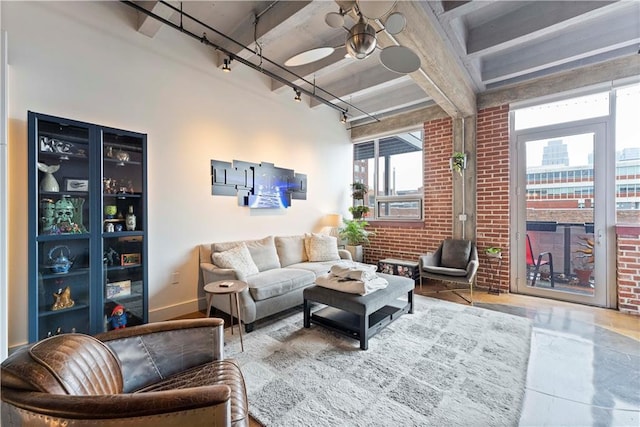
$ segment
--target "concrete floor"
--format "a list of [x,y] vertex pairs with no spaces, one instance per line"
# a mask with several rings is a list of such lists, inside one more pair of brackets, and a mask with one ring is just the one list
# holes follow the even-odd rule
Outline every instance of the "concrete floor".
[[[617,311],[513,294],[492,295],[477,290],[474,294],[474,305],[480,307],[530,318],[534,326],[532,338],[525,397],[520,422],[521,426],[640,426],[640,317],[621,313]],[[459,297],[450,293],[429,294],[429,296],[465,303]]]

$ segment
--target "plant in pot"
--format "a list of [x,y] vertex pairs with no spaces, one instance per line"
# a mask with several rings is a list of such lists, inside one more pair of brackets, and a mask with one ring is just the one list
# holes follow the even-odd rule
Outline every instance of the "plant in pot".
[[350,252],[354,261],[363,262],[363,245],[370,244],[369,237],[374,235],[376,233],[365,230],[365,227],[369,225],[366,221],[354,219],[354,220],[343,219],[343,225],[339,231],[340,238],[346,242],[346,249]]
[[451,158],[450,161],[450,165],[451,169],[457,172],[461,175],[462,175],[464,169],[466,169],[466,163],[467,157],[465,153],[461,152],[455,152]]
[[349,209],[352,214],[354,219],[360,219],[364,217],[369,212],[369,208],[365,202],[367,191],[368,193],[368,187],[365,183],[359,182],[355,182],[351,184],[352,196],[354,203]]
[[355,182],[351,184],[352,194],[352,198],[355,200],[364,200],[366,195],[368,191],[368,187],[365,183],[359,182]]
[[359,220],[363,218],[369,211],[369,206],[359,205],[357,206],[353,206],[349,207],[349,210],[355,220]]
[[583,241],[579,243],[580,248],[575,251],[576,255],[574,259],[574,271],[578,280],[578,285],[591,286],[590,280],[594,266],[594,241],[586,237],[580,237],[578,238]]

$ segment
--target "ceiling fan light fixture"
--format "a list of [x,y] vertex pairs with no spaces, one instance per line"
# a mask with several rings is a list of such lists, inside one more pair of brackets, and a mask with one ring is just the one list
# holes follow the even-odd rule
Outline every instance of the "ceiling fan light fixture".
[[362,16],[358,22],[349,30],[345,44],[347,52],[353,57],[357,59],[363,59],[370,55],[375,50],[377,43],[375,30],[372,26],[365,22]]

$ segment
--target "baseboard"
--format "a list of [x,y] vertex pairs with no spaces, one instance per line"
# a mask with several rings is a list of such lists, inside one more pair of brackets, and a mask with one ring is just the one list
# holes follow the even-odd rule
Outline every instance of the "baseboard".
[[172,305],[163,307],[149,311],[149,322],[154,322],[163,321],[186,315],[197,311],[204,310],[206,306],[206,299],[203,297]]

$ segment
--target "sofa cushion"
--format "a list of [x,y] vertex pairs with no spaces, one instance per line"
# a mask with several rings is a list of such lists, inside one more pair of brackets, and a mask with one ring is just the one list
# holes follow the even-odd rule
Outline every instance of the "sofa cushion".
[[249,291],[254,300],[258,301],[285,294],[296,289],[302,288],[313,284],[315,280],[315,276],[312,272],[303,270],[288,268],[265,271],[247,278],[247,282],[249,286]]
[[442,246],[441,260],[440,265],[444,267],[462,269],[466,270],[471,253],[471,242],[467,240],[449,239],[445,239]]
[[340,256],[338,252],[337,243],[337,238],[332,236],[313,234],[309,241],[309,261],[314,262],[340,260]]
[[214,243],[213,248],[213,252],[223,252],[238,246],[244,243],[247,247],[255,264],[260,272],[281,267],[273,236],[268,236],[262,239],[242,241],[234,241],[230,242]]
[[287,268],[291,268],[304,270],[311,271],[316,277],[320,275],[326,274],[330,272],[332,266],[337,263],[334,261],[324,261],[322,262],[305,262],[293,264],[288,266]]
[[248,276],[253,275],[259,272],[258,268],[254,262],[248,249],[245,243],[241,242],[239,245],[223,252],[215,252],[212,256],[214,264],[222,268],[227,268],[234,269],[241,276],[240,279],[243,280]]
[[304,235],[299,235],[295,236],[275,236],[275,244],[281,267],[285,267],[294,264],[308,261],[308,257],[305,248]]

